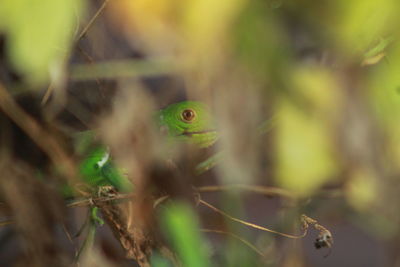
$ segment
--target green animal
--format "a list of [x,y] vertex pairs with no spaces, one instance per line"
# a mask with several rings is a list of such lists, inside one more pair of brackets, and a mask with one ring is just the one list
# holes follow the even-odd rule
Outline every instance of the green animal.
[[214,144],[218,138],[218,134],[215,128],[215,123],[208,107],[204,103],[193,101],[184,101],[174,104],[172,104],[158,112],[157,117],[160,126],[165,127],[170,138],[178,140],[182,140],[189,143],[193,143],[203,148],[208,147]]
[[[161,110],[155,113],[155,123],[159,126],[160,130],[167,134],[167,139],[172,142],[185,142],[194,144],[201,148],[205,148],[213,145],[217,141],[218,136],[212,116],[208,107],[204,103],[193,101],[184,101],[178,103],[172,104]],[[83,181],[94,193],[99,193],[102,189],[110,186],[120,192],[127,192],[132,191],[133,186],[129,180],[117,166],[113,162],[112,157],[106,147],[102,146],[92,146],[94,138],[92,132],[85,132],[80,134],[83,150],[86,150],[86,156],[80,165],[79,171]],[[96,207],[92,207],[89,211],[87,220],[83,227],[87,229],[87,236],[77,256],[78,260],[81,252],[92,246],[96,227],[104,223],[98,216]],[[201,165],[201,171],[205,171],[215,165],[215,161],[212,157]],[[73,191],[69,188],[64,190],[64,195],[72,195]]]
[[[180,142],[191,143],[201,148],[206,148],[211,146],[218,140],[218,134],[212,114],[208,106],[201,102],[193,101],[185,101],[173,104],[155,113],[155,122],[160,128],[160,130],[166,133],[171,142]],[[98,146],[92,148],[81,164],[80,171],[84,182],[95,189],[104,186],[111,186],[120,192],[127,192],[132,190],[132,186],[127,178],[114,164],[111,156],[105,147]],[[219,152],[197,165],[196,170],[198,174],[205,172],[216,165],[223,156],[223,152]],[[264,121],[257,130],[260,135],[264,134],[270,130],[274,123],[275,118]],[[91,143],[93,138],[92,134],[88,133],[84,133],[83,138],[86,143]]]
[[[214,144],[218,138],[218,134],[215,127],[210,110],[204,103],[193,101],[185,101],[173,104],[155,113],[156,122],[160,129],[166,132],[168,139],[174,142],[183,142],[192,143],[202,148],[208,147]],[[124,174],[116,167],[108,150],[103,146],[98,146],[91,149],[80,165],[80,173],[84,182],[95,189],[104,186],[113,186],[117,191],[124,192],[132,190],[132,186]],[[85,133],[81,138],[87,139],[86,142],[89,142],[92,137],[90,133]]]

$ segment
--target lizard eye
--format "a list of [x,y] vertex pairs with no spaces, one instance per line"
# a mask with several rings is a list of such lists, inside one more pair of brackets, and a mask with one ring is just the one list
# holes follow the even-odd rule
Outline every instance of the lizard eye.
[[193,121],[196,116],[196,114],[194,110],[190,109],[185,109],[181,114],[181,116],[183,120],[183,121],[188,122],[189,122],[189,123]]

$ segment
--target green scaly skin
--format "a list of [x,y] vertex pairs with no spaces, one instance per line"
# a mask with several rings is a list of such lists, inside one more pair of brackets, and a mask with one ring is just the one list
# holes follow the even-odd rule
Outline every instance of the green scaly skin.
[[[185,101],[172,104],[156,113],[156,120],[161,129],[167,130],[168,138],[174,141],[192,143],[202,148],[208,147],[214,144],[218,138],[209,108],[204,103],[193,101]],[[85,183],[92,187],[96,188],[104,186],[112,186],[120,192],[127,192],[132,190],[132,185],[129,181],[113,163],[107,149],[103,147],[97,147],[91,150],[80,166],[80,173]],[[195,115],[189,120],[185,119],[184,112],[191,112]]]
[[110,155],[107,149],[101,146],[91,150],[89,154],[83,161],[80,166],[80,174],[82,175],[83,181],[93,188],[97,188],[107,186],[113,186],[117,191],[124,192],[128,192],[132,190],[132,186],[127,178],[122,173],[114,164],[111,159]]
[[[158,118],[160,127],[165,127],[170,137],[176,140],[181,140],[189,143],[193,143],[202,148],[208,147],[214,144],[218,138],[213,119],[209,109],[204,103],[193,101],[185,101],[174,104],[172,104],[158,112]],[[189,121],[184,119],[183,113],[189,110],[193,111],[195,115],[192,120]]]

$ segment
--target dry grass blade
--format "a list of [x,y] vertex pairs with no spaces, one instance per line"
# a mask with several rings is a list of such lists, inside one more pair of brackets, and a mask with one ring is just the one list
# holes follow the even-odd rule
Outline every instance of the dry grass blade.
[[200,231],[207,233],[213,233],[227,235],[232,237],[238,240],[247,246],[251,249],[258,254],[263,257],[264,255],[263,253],[248,241],[237,235],[230,232],[220,230],[206,229],[200,229]]
[[76,207],[89,206],[94,204],[92,203],[112,202],[110,201],[120,200],[124,200],[128,201],[135,197],[137,195],[135,194],[115,194],[117,195],[92,198],[82,199],[75,200],[68,204],[67,203],[67,207]]
[[166,60],[152,60],[154,61],[146,60],[123,60],[118,61],[112,61],[87,65],[88,64],[74,64],[71,69],[71,81],[80,81],[102,79],[131,78],[138,77],[153,77],[161,75],[172,74],[184,69],[173,62]]
[[294,235],[283,233],[273,230],[245,221],[234,217],[217,208],[212,205],[201,199],[199,199],[199,203],[209,208],[223,216],[231,220],[250,227],[275,234],[285,237],[295,239],[303,238],[307,233],[307,228],[305,228],[303,234],[299,235]]
[[77,40],[79,41],[79,40],[83,38],[83,37],[87,32],[90,28],[101,13],[102,13],[106,6],[109,1],[110,0],[105,0],[97,11],[94,15],[90,20],[88,23],[78,36]]
[[284,189],[275,187],[271,187],[252,185],[237,184],[234,184],[230,185],[219,185],[205,186],[197,187],[196,189],[200,192],[207,192],[228,191],[234,189],[256,193],[263,194],[267,196],[279,196],[291,199],[295,198],[295,196],[291,192]]

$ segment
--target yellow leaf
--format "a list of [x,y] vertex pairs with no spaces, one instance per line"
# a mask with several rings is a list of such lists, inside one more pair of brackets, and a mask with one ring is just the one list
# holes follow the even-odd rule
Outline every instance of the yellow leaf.
[[[333,78],[329,76],[328,72],[323,71],[312,68],[305,68],[297,70],[293,74],[293,87],[305,102],[301,101],[297,103],[295,98],[291,102],[287,99],[281,99],[278,110],[277,149],[277,167],[277,176],[279,185],[297,192],[299,194],[308,194],[322,185],[333,177],[337,168],[334,156],[334,144],[332,144],[331,126],[335,121],[341,97],[340,92],[335,86]],[[303,107],[301,103],[308,103]]]
[[372,43],[389,32],[397,29],[398,21],[398,14],[399,2],[396,0],[356,0],[350,1],[342,0],[336,2],[337,6],[336,14],[337,14],[335,21],[331,26],[333,30],[332,34],[338,44],[349,52],[358,54],[359,55],[363,54]]
[[376,198],[377,194],[377,186],[375,178],[373,174],[369,171],[365,169],[356,169],[356,172],[352,176],[351,180],[346,184],[346,196],[350,204],[357,209],[361,210],[365,210],[369,209],[374,202]]

